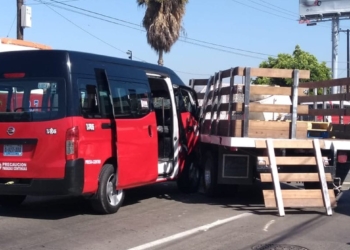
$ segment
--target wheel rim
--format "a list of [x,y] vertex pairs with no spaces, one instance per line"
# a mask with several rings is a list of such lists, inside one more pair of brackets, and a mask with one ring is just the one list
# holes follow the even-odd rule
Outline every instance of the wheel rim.
[[206,166],[205,164],[204,177],[205,186],[208,187],[211,185],[211,174],[210,165],[211,167],[210,161],[207,161]]
[[107,199],[109,204],[113,206],[117,206],[120,202],[122,198],[123,194],[123,190],[115,190],[113,182],[113,180],[115,176],[113,173],[109,178],[107,182],[106,190],[107,194]]
[[192,162],[189,169],[189,176],[191,181],[194,181],[199,179],[199,172],[194,163]]
[[189,182],[191,186],[196,187],[199,182],[199,171],[198,169],[193,162],[192,162],[189,168],[188,179],[189,177]]

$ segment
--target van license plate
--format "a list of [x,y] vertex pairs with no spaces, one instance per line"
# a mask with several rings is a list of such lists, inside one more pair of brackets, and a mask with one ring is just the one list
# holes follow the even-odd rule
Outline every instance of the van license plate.
[[22,145],[4,145],[3,154],[5,156],[22,156],[23,154],[23,149]]

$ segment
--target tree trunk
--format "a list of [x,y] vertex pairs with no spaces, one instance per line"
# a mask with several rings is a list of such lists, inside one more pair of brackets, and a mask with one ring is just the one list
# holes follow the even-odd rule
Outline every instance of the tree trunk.
[[159,53],[158,65],[163,66],[163,50],[160,50]]

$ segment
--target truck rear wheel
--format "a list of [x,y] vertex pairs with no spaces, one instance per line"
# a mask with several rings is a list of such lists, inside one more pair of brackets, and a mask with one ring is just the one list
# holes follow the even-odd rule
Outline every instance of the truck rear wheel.
[[192,193],[198,191],[199,186],[200,182],[200,172],[198,163],[196,160],[195,154],[190,154],[186,159],[185,165],[177,180],[177,185],[179,190],[184,193]]
[[25,200],[26,196],[27,195],[0,195],[0,206],[7,207],[13,207],[21,205],[24,200]]
[[218,190],[218,186],[217,179],[218,175],[217,166],[218,162],[217,157],[216,157],[209,151],[207,151],[206,154],[205,161],[203,165],[203,190],[205,195],[212,197],[216,195],[217,195]]
[[122,205],[125,195],[124,190],[116,190],[117,173],[114,168],[112,164],[105,164],[102,169],[99,182],[99,187],[95,197],[91,201],[92,206],[95,211],[102,214],[109,214],[116,213]]

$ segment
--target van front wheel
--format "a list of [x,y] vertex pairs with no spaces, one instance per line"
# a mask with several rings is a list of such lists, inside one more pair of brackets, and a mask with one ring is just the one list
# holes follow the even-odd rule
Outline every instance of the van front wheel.
[[116,190],[117,172],[111,164],[105,164],[102,169],[99,182],[99,187],[95,197],[91,201],[92,206],[95,211],[102,214],[112,214],[117,212],[121,206],[124,200],[125,194],[123,190]]
[[199,187],[200,181],[200,172],[199,165],[194,154],[193,154],[189,156],[188,156],[186,160],[185,165],[177,180],[177,185],[179,190],[184,193],[192,193],[197,192]]

